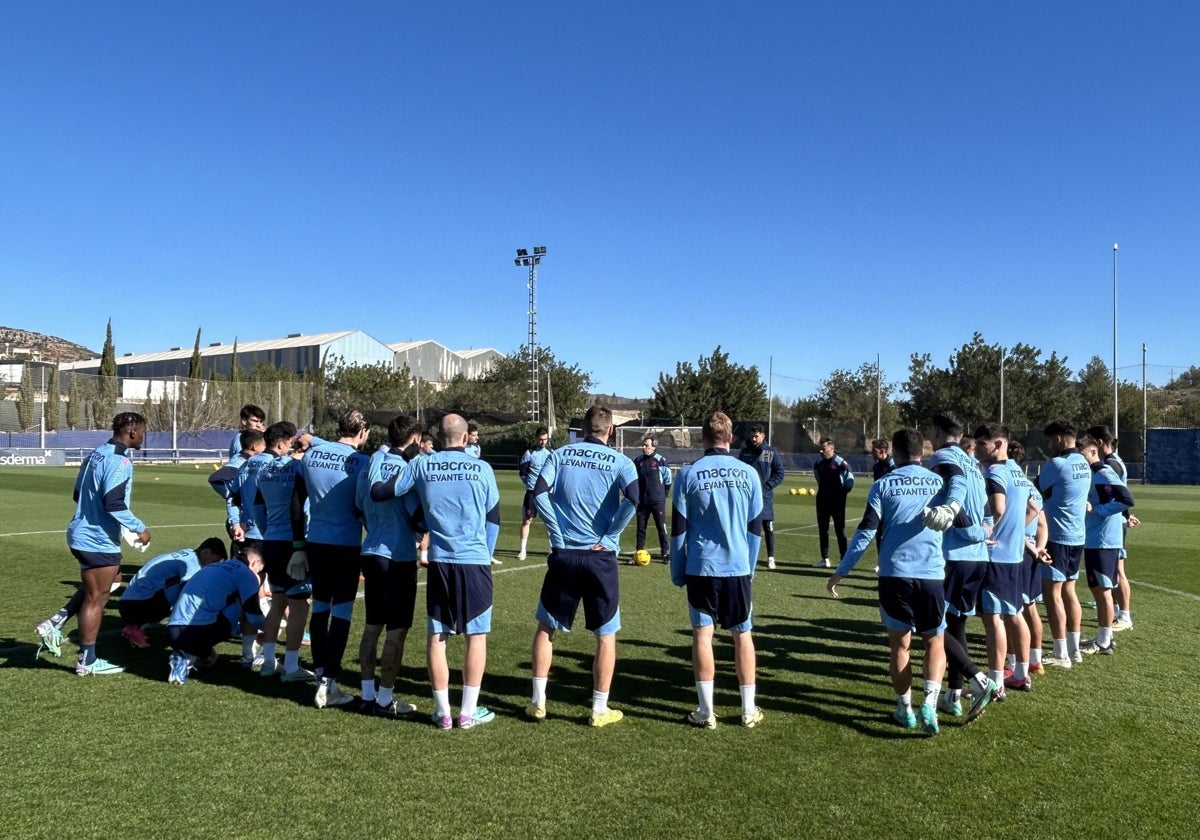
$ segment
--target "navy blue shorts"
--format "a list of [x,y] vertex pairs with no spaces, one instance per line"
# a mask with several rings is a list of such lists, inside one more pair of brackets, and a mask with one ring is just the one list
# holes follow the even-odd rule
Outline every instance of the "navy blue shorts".
[[978,601],[978,596],[983,584],[988,565],[988,561],[946,561],[943,590],[946,611],[952,615],[965,616],[974,616]]
[[160,622],[170,616],[172,608],[163,591],[159,591],[152,597],[148,599],[136,599],[122,598],[118,603],[118,611],[123,621],[127,624],[143,624]]
[[619,609],[619,571],[615,552],[556,548],[550,552],[536,616],[538,620],[557,630],[570,631],[581,599],[584,607],[585,627],[600,636],[617,632],[620,628]]
[[427,568],[427,626],[429,634],[485,634],[490,632],[493,597],[493,583],[490,565],[446,563],[432,560]]
[[215,645],[228,640],[233,634],[233,629],[228,619],[221,614],[212,624],[196,625],[170,625],[167,629],[169,644],[172,649],[204,659],[210,658],[215,652]]
[[941,634],[945,627],[946,603],[942,581],[891,577],[879,577],[878,582],[878,594],[881,619],[887,630],[895,632],[915,632],[924,637]]
[[1084,552],[1084,556],[1087,581],[1089,588],[1116,589],[1118,578],[1117,572],[1119,560],[1120,549],[1100,549],[1086,548]]
[[346,546],[308,542],[305,549],[308,557],[313,601],[329,604],[339,604],[352,603],[356,600],[361,569],[361,546]]
[[1051,565],[1042,565],[1041,569],[1043,581],[1061,582],[1077,580],[1083,551],[1083,546],[1069,546],[1053,542],[1046,545],[1052,561]]
[[411,628],[413,621],[418,578],[416,561],[396,561],[377,555],[368,553],[362,555],[362,565],[365,614],[365,623],[369,625],[384,625],[387,631]]
[[122,563],[122,554],[118,551],[114,553],[91,552],[69,549],[79,564],[81,571],[118,566]]
[[1023,609],[1027,574],[1022,563],[1001,563],[989,562],[980,594],[980,607],[983,615],[1017,615]]
[[686,580],[687,597],[693,626],[697,627],[719,622],[723,629],[742,632],[752,629],[752,619],[751,580],[749,575],[726,577],[716,577],[687,575]]
[[1043,597],[1041,568],[1043,564],[1027,549],[1024,553],[1021,565],[1025,577],[1023,598],[1025,605],[1040,603]]
[[526,520],[531,520],[537,517],[537,510],[534,501],[534,495],[532,491],[526,491],[524,495],[522,504],[523,518]]

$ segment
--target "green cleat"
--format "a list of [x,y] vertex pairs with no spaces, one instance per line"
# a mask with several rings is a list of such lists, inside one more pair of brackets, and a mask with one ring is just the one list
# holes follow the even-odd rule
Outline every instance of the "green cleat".
[[994,700],[999,692],[999,686],[993,681],[989,679],[987,683],[987,687],[983,689],[977,687],[973,695],[971,704],[966,717],[966,724],[971,723],[983,714],[988,705]]
[[916,728],[916,717],[911,707],[906,707],[902,708],[896,708],[893,712],[892,717],[895,722],[905,729],[912,729]]
[[35,628],[35,632],[39,638],[39,645],[35,655],[35,660],[39,657],[42,650],[46,650],[55,657],[61,657],[62,634],[60,629],[47,620],[41,623]]
[[939,726],[937,718],[936,710],[932,705],[922,704],[919,711],[922,731],[929,736],[933,736],[939,734]]

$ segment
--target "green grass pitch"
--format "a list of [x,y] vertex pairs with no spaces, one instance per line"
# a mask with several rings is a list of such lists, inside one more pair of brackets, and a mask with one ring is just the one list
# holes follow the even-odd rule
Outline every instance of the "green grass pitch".
[[[1071,671],[1035,677],[1033,693],[1010,698],[968,728],[942,715],[942,734],[930,740],[892,726],[886,648],[874,602],[869,555],[833,602],[825,594],[826,572],[809,568],[816,555],[813,498],[786,492],[807,482],[791,475],[776,495],[779,572],[759,571],[754,588],[759,700],[767,718],[753,731],[740,727],[728,637],[718,637],[717,730],[691,730],[682,717],[695,706],[684,595],[671,586],[664,566],[621,567],[623,627],[611,704],[627,713],[622,723],[598,731],[586,726],[593,641],[585,631],[559,637],[549,688],[549,721],[539,726],[522,720],[529,689],[529,651],[545,540],[535,524],[529,560],[516,561],[521,492],[515,473],[500,473],[504,521],[497,556],[494,625],[481,701],[498,713],[496,722],[472,731],[436,732],[429,724],[422,632],[409,641],[397,694],[419,705],[414,722],[392,722],[312,706],[312,687],[285,685],[240,671],[236,644],[223,645],[221,664],[180,688],[168,686],[164,632],[151,628],[152,650],[132,650],[120,638],[114,600],[106,614],[98,652],[128,668],[123,676],[74,678],[74,621],[60,660],[35,656],[34,625],[57,609],[73,591],[78,572],[63,543],[74,470],[43,468],[0,471],[0,552],[4,573],[0,636],[3,756],[0,835],[8,837],[543,838],[948,837],[963,833],[1023,837],[1193,837],[1200,810],[1200,676],[1195,654],[1200,598],[1195,546],[1200,543],[1200,490],[1133,486],[1143,526],[1131,534],[1129,572],[1134,585],[1134,630],[1119,634],[1117,656],[1091,658]],[[153,531],[153,554],[191,545],[222,532],[223,511],[205,481],[206,467],[138,467],[133,507]],[[347,653],[345,686],[355,692],[360,607]],[[866,493],[860,486],[851,496],[850,519],[857,520]],[[126,577],[146,558],[126,549]],[[450,641],[451,663],[461,662],[462,642]],[[1084,611],[1084,637],[1094,628],[1094,612]],[[458,704],[457,671],[450,696]]]

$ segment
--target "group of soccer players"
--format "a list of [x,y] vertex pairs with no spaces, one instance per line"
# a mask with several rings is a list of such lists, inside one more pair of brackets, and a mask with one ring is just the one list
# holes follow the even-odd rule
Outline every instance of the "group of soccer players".
[[[419,566],[426,566],[426,656],[437,727],[470,729],[495,717],[479,702],[492,615],[492,567],[499,524],[499,493],[492,468],[478,457],[477,433],[457,414],[442,418],[440,452],[416,422],[400,416],[388,426],[388,443],[369,458],[360,451],[370,426],[359,410],[341,414],[335,441],[300,434],[291,422],[266,425],[262,410],[248,405],[228,463],[209,480],[225,501],[233,560],[217,538],[151,560],[133,577],[120,603],[126,640],[147,647],[142,624],[168,619],[169,683],[184,685],[192,672],[216,662],[215,644],[241,633],[244,665],[286,682],[315,682],[317,708],[357,702],[339,683],[361,576],[366,624],[359,646],[360,710],[396,719],[416,710],[393,691],[415,610]],[[1127,593],[1116,617],[1111,594],[1122,579],[1123,532],[1132,503],[1111,435],[1100,426],[1077,438],[1071,425],[1057,420],[1045,429],[1056,452],[1033,485],[1026,477],[1008,428],[988,423],[974,433],[977,459],[963,448],[962,425],[951,413],[935,416],[930,469],[920,466],[925,440],[911,428],[894,434],[892,471],[878,470],[863,519],[827,586],[831,595],[878,535],[880,612],[889,640],[897,723],[936,734],[938,710],[961,715],[965,686],[971,687],[968,721],[1011,690],[1027,691],[1045,663],[1069,668],[1087,653],[1112,654],[1114,631],[1130,625]],[[768,567],[775,568],[770,499],[783,476],[782,463],[757,426],[743,452],[731,454],[732,421],[717,411],[703,425],[705,455],[673,476],[648,436],[636,461],[610,448],[611,410],[595,404],[584,417],[584,440],[552,451],[541,428],[519,467],[526,491],[519,557],[525,557],[532,518],[543,520],[551,546],[536,613],[528,719],[544,721],[555,634],[570,631],[582,601],[586,628],[596,636],[590,724],[602,728],[624,717],[609,701],[620,621],[618,559],[620,535],[637,512],[639,550],[651,515],[661,524],[667,487],[672,494],[672,538],[660,548],[674,584],[686,588],[698,706],[686,719],[696,727],[715,728],[713,637],[716,622],[731,631],[743,726],[754,727],[763,717],[756,703],[751,584],[762,538],[767,537]],[[133,473],[128,450],[141,447],[146,419],[129,412],[114,419],[112,440],[85,458],[76,483],[77,510],[67,536],[85,584],[66,606],[36,629],[42,645],[59,654],[62,623],[78,612],[81,642],[76,674],[119,673],[122,669],[94,654],[99,618],[119,568],[121,538],[144,549],[151,535],[129,509]],[[1080,606],[1073,587],[1082,557],[1097,605],[1097,638],[1080,641]],[[460,712],[451,714],[447,643],[456,634],[465,638]],[[924,701],[913,711],[908,649],[913,631],[924,639]],[[966,623],[977,612],[983,620],[988,656],[986,673],[967,657]],[[1043,661],[1037,602],[1045,600],[1054,653]],[[298,662],[308,618],[314,671]],[[276,658],[277,638],[286,617],[287,631],[282,664]],[[263,574],[270,599],[259,597]],[[940,688],[948,664],[949,689]]]

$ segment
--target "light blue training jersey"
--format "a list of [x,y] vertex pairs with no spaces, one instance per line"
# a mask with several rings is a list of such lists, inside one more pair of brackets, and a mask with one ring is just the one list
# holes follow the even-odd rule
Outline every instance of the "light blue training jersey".
[[130,506],[133,478],[133,465],[126,446],[112,439],[85,456],[78,472],[73,493],[76,511],[66,530],[68,548],[83,552],[112,554],[120,553],[121,528],[138,533],[146,530],[145,524],[132,513]]
[[619,551],[619,536],[635,514],[638,497],[637,472],[631,459],[590,436],[585,441],[565,446],[551,453],[539,471],[534,491],[535,506],[549,533],[551,546],[557,548],[584,549],[599,545],[611,551]]
[[943,550],[943,533],[924,526],[924,509],[934,504],[934,499],[944,493],[944,478],[913,462],[897,468],[875,481],[868,492],[865,512],[845,555],[837,567],[837,575],[847,576],[879,533],[878,560],[879,576],[940,581],[944,579],[945,561]]
[[181,550],[156,556],[143,565],[129,582],[121,596],[121,600],[150,600],[159,592],[163,593],[169,605],[173,606],[178,599],[185,582],[200,570],[200,564],[198,556],[193,548]]
[[448,448],[408,462],[397,476],[371,488],[371,498],[379,501],[389,494],[400,497],[411,490],[415,491],[422,507],[430,536],[429,559],[436,562],[476,565],[490,565],[500,526],[500,496],[494,473],[489,464],[468,454],[461,448]]
[[270,460],[257,474],[253,505],[264,541],[291,541],[301,537],[304,532],[303,524],[293,525],[292,502],[296,478],[301,471],[301,461],[288,454],[270,456]]
[[343,546],[360,546],[362,539],[361,511],[356,507],[358,475],[367,470],[369,458],[348,444],[337,441],[323,441],[310,447],[303,457],[301,474],[309,505],[307,540],[318,543]]
[[265,509],[255,507],[258,491],[259,473],[269,465],[276,456],[267,452],[261,452],[244,461],[239,468],[235,476],[228,484],[228,494],[226,498],[227,520],[232,524],[241,524],[245,538],[259,540],[263,539],[262,527],[265,523]]
[[761,517],[763,506],[762,480],[756,469],[725,449],[708,449],[700,459],[681,468],[672,485],[672,529],[670,563],[671,581],[678,586],[684,586],[687,576],[725,577],[753,576],[761,542]]
[[1030,498],[1036,494],[1036,490],[1026,476],[1022,468],[1014,461],[1006,461],[990,464],[987,469],[987,490],[989,497],[1002,494],[1005,498],[1005,511],[999,519],[994,521],[988,548],[991,561],[995,563],[1014,564],[1022,562],[1025,551],[1026,520]]
[[1091,465],[1092,479],[1087,499],[1092,509],[1085,514],[1085,547],[1096,549],[1122,549],[1124,541],[1124,513],[1134,506],[1134,500],[1124,480],[1115,470],[1101,462]]
[[1085,542],[1085,518],[1087,498],[1092,478],[1090,466],[1081,454],[1073,449],[1044,463],[1039,473],[1037,484],[1045,503],[1044,507],[1048,522],[1048,538],[1050,542],[1068,546],[1082,546]]
[[986,512],[986,490],[983,476],[974,457],[964,451],[958,443],[951,443],[934,451],[928,469],[943,478],[944,488],[930,503],[930,508],[957,501],[961,508],[951,528],[944,532],[942,543],[945,560],[952,562],[970,561],[981,562],[988,560],[987,532],[983,525]]
[[398,562],[411,562],[417,559],[416,544],[420,537],[415,528],[413,520],[417,504],[414,491],[410,491],[400,498],[392,497],[380,502],[372,500],[370,490],[374,484],[388,481],[399,474],[407,464],[398,451],[385,451],[380,449],[371,456],[367,471],[360,475],[357,489],[358,505],[364,514],[366,533],[362,547],[362,553],[388,558]]
[[527,491],[535,490],[538,476],[542,467],[553,451],[548,447],[526,450],[519,462],[518,467],[519,475]]
[[182,592],[172,611],[168,624],[172,626],[200,626],[214,623],[223,614],[233,628],[237,628],[243,615],[253,627],[262,627],[264,619],[258,602],[259,579],[244,562],[235,559],[211,564],[199,570],[184,584]]

